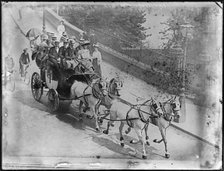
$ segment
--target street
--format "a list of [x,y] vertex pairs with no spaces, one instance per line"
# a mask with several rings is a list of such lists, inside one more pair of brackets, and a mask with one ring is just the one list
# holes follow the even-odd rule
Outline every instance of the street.
[[[17,75],[16,86],[16,90],[12,92],[3,89],[3,93],[4,97],[3,106],[7,108],[7,117],[3,118],[7,121],[3,125],[3,152],[5,157],[14,157],[18,156],[43,157],[62,157],[81,158],[124,159],[141,159],[142,145],[138,144],[136,145],[129,143],[130,140],[137,137],[133,130],[127,135],[124,134],[125,147],[121,147],[119,143],[119,123],[115,121],[115,126],[110,128],[110,132],[108,136],[101,132],[97,133],[95,130],[95,121],[84,117],[82,121],[77,120],[78,116],[78,101],[74,101],[66,110],[64,109],[54,113],[50,112],[47,105],[46,89],[43,95],[40,103],[34,100],[32,96],[30,85],[26,85]],[[170,154],[170,159],[164,158],[164,143],[159,144],[153,143],[153,139],[160,139],[161,137],[158,127],[153,125],[149,125],[148,133],[150,142],[150,146],[147,147],[147,161],[152,160],[166,160],[168,163],[174,160],[183,161],[192,161],[204,164],[205,160],[218,153],[215,148],[172,127],[168,128],[167,132],[168,150]],[[136,96],[146,98],[162,96],[166,99],[169,95],[159,93],[156,88],[135,77],[121,71],[107,63],[103,62],[103,73],[105,78],[109,78],[109,80],[117,75],[121,77],[124,82],[124,86],[121,92],[122,98],[136,104]],[[29,43],[13,21],[9,13],[5,12],[3,23],[7,21],[7,23],[3,29],[7,30],[3,38],[6,42],[3,46],[3,54],[9,54],[15,59],[17,72],[19,65],[18,61],[20,55],[25,47],[29,47]],[[196,134],[203,136],[200,132],[204,124],[198,115],[198,120],[190,126]],[[199,109],[189,102],[188,107],[192,106],[190,114],[186,116],[189,117],[198,113]],[[31,76],[34,71],[40,72],[33,60],[29,72]],[[23,17],[31,17],[36,15],[28,15],[30,11],[29,9],[26,15],[23,11]],[[139,152],[136,156],[131,155],[135,149]],[[104,121],[102,127],[103,131],[106,127],[107,121]],[[42,22],[39,18],[39,23],[34,22],[41,27]],[[48,22],[46,27],[56,32],[55,28],[48,27]],[[202,151],[206,148],[206,152]],[[7,40],[10,36],[10,41]],[[70,116],[74,114],[75,117]],[[127,126],[123,128],[126,130]]]

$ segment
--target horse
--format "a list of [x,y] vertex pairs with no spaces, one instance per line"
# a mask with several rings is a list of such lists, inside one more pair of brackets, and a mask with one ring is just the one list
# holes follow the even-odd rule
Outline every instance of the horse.
[[[108,87],[108,95],[104,96],[104,97],[101,102],[101,103],[97,105],[99,106],[96,106],[97,112],[99,112],[99,109],[100,105],[101,105],[107,108],[108,112],[110,110],[111,104],[111,100],[113,100],[115,98],[120,97],[120,91],[123,86],[123,82],[117,77],[116,78],[112,78],[109,82]],[[100,117],[99,116],[99,120],[101,124],[103,123],[103,119]]]
[[161,143],[162,141],[164,142],[165,150],[165,157],[168,158],[170,157],[170,153],[169,155],[167,148],[166,129],[170,126],[170,124],[174,119],[178,119],[180,116],[181,105],[180,98],[177,100],[176,96],[171,98],[165,102],[159,102],[161,107],[163,111],[163,116],[162,116],[159,118],[155,118],[150,121],[155,124],[159,128],[162,138],[161,140],[154,139],[153,142],[156,143]]
[[[170,124],[174,119],[178,119],[180,116],[181,104],[180,100],[182,99],[177,100],[176,96],[174,97],[172,97],[168,100],[164,102],[159,102],[159,104],[161,108],[163,111],[163,115],[157,118],[150,118],[150,123],[154,124],[155,125],[159,128],[162,138],[161,140],[154,139],[153,142],[156,143],[161,143],[162,141],[164,142],[165,150],[165,157],[169,159],[170,155],[168,152],[167,147],[166,130],[170,125]],[[127,135],[131,130],[131,128],[130,126],[126,132]],[[148,124],[145,129],[146,129],[146,133],[148,129]],[[148,139],[147,135],[146,138],[147,139]]]
[[97,110],[96,108],[97,104],[101,103],[101,99],[108,93],[107,91],[107,87],[108,85],[105,80],[104,80],[100,78],[98,79],[93,80],[91,84],[88,84],[81,82],[75,80],[72,86],[71,87],[71,98],[78,99],[80,100],[79,109],[79,115],[81,118],[81,108],[84,103],[87,109],[88,107],[93,115],[91,116],[95,118],[96,127],[96,131],[99,131],[100,128],[98,122]]
[[[111,101],[110,114],[110,119],[107,124],[107,129],[103,131],[104,135],[109,133],[109,128],[114,121],[120,121],[119,131],[120,135],[120,143],[123,148],[124,144],[124,139],[122,133],[124,125],[125,124],[126,124],[130,127],[134,128],[135,131],[138,137],[138,141],[131,140],[130,143],[137,144],[135,143],[141,142],[143,146],[142,147],[143,151],[142,158],[145,159],[147,158],[145,147],[145,144],[149,145],[149,143],[147,143],[147,129],[149,122],[150,119],[159,117],[164,114],[158,102],[151,98],[151,99],[146,101],[142,104],[134,105],[130,106],[130,104],[126,104],[122,102],[119,99],[115,98]],[[145,135],[146,137],[143,136],[143,130],[145,131]]]

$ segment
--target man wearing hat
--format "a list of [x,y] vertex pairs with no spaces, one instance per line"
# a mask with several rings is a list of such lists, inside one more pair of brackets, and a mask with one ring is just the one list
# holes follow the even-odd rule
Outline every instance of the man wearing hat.
[[74,59],[76,54],[75,55],[75,50],[74,46],[76,42],[72,39],[69,40],[69,45],[66,50],[65,54],[65,58],[71,60],[69,59]]
[[81,45],[79,53],[79,58],[83,59],[87,59],[91,60],[90,52],[88,48],[88,46],[90,42],[88,41],[84,41]]
[[102,76],[101,63],[102,65],[102,57],[100,51],[97,49],[99,48],[98,44],[94,44],[93,47],[94,47],[94,51],[92,55],[93,62],[93,66],[95,70],[96,74],[97,72],[100,77]]
[[53,75],[52,79],[55,80],[59,79],[57,77],[57,73],[59,72],[59,68],[58,61],[60,60],[59,55],[59,41],[57,38],[54,43],[54,46],[50,48],[48,55],[48,59],[47,57],[48,60],[46,60],[46,68],[48,71],[51,70],[53,71]]
[[69,46],[67,48],[65,52],[65,57],[67,65],[67,68],[71,68],[74,69],[76,67],[77,63],[78,62],[74,60],[77,58],[76,53],[75,45],[76,43],[72,38],[69,42]]
[[50,55],[48,56],[56,59],[59,59],[59,43],[60,43],[58,39],[56,39],[54,43],[54,46],[50,48],[49,53],[48,55]]
[[30,63],[29,55],[28,50],[28,48],[25,48],[23,51],[23,52],[20,57],[19,59],[20,69],[20,73],[23,78],[24,74]]
[[68,41],[69,40],[65,39],[63,41],[63,47],[62,45],[59,49],[59,56],[61,59],[61,60],[65,58],[66,49],[68,48]]

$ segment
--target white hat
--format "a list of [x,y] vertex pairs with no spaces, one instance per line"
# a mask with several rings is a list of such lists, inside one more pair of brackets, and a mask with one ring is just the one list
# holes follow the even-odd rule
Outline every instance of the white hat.
[[95,47],[99,47],[99,45],[97,44],[92,45]]

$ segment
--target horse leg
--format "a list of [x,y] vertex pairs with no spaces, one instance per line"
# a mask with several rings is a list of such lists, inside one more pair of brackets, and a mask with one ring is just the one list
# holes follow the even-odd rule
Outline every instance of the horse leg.
[[131,127],[129,126],[127,130],[125,131],[126,135],[127,133],[128,135],[131,130]]
[[91,114],[92,112],[95,119],[95,121],[96,129],[95,127],[96,131],[99,131],[100,130],[98,121],[98,117],[95,110],[95,107],[91,106],[90,108]]
[[109,127],[111,126],[112,122],[113,121],[108,121],[107,125],[107,129],[103,131],[104,134],[108,134],[109,132]]
[[139,128],[135,128],[136,133],[139,139],[139,141],[141,141],[143,146],[142,147],[143,152],[142,157],[143,159],[147,159],[146,151],[145,146],[145,139],[142,132],[142,131],[144,131]]
[[162,139],[159,140],[155,139],[152,141],[155,143],[160,143],[165,140],[164,139],[164,138],[162,134],[162,128],[160,124],[156,125],[158,126],[162,136]]
[[[101,100],[99,100],[95,106],[95,109],[96,115],[99,116],[99,110],[101,102]],[[99,117],[98,117],[99,119],[99,123],[102,124],[103,122],[103,120]]]
[[[136,128],[134,129],[138,137],[138,140],[135,140],[134,139],[129,142],[133,144],[136,144],[140,142],[141,137],[140,138],[138,132],[136,131]],[[137,125],[134,125],[134,127]],[[135,124],[135,123],[134,123]]]
[[121,120],[119,128],[120,136],[120,143],[123,148],[124,146],[124,139],[122,135],[122,131],[124,126],[124,124]]
[[79,116],[80,120],[82,117],[82,113],[81,113],[83,102],[84,101],[80,100],[79,107]]
[[145,131],[146,138],[145,136],[146,140],[146,144],[149,146],[150,146],[148,134],[147,135],[148,128],[148,124],[147,124],[144,129]]
[[167,146],[167,142],[165,134],[165,130],[162,128],[160,128],[161,135],[162,135],[165,147],[165,157],[168,158],[170,157],[170,154],[168,153]]

